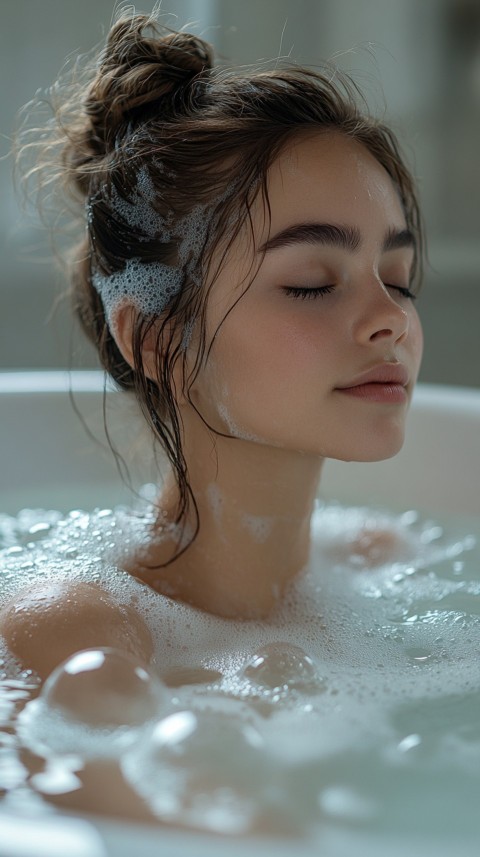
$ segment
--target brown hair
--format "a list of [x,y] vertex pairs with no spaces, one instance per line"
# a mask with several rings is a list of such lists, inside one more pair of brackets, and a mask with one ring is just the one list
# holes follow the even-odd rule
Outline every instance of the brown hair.
[[[72,263],[72,293],[75,310],[87,335],[96,346],[103,366],[121,388],[134,392],[148,421],[171,462],[179,488],[178,522],[185,519],[191,493],[181,442],[180,419],[172,387],[172,366],[186,356],[177,334],[195,324],[200,338],[193,372],[185,381],[185,393],[210,352],[205,341],[205,319],[208,291],[200,286],[212,260],[212,251],[221,244],[227,250],[244,225],[248,225],[253,201],[262,193],[268,213],[267,169],[289,141],[303,131],[337,131],[362,143],[386,169],[398,191],[407,222],[416,239],[415,279],[420,275],[422,248],[421,223],[413,180],[401,156],[393,132],[368,115],[353,80],[333,69],[313,70],[291,66],[239,74],[212,67],[212,49],[205,41],[188,33],[165,31],[153,17],[132,14],[115,22],[100,56],[55,108],[50,137],[42,135],[38,170],[56,163],[55,175],[82,205],[81,216],[87,231]],[[152,382],[142,370],[142,345],[158,318],[138,312],[133,337],[134,367],[124,361],[107,323],[102,299],[91,281],[94,270],[107,276],[124,269],[129,259],[178,265],[178,244],[175,240],[175,225],[198,205],[210,205],[208,233],[197,257],[184,266],[181,289],[169,301],[157,330],[157,378]],[[122,199],[129,205],[135,197],[140,169],[147,168],[156,193],[154,209],[169,226],[173,240],[160,242],[127,222],[111,199]],[[233,181],[235,194],[226,192]]]

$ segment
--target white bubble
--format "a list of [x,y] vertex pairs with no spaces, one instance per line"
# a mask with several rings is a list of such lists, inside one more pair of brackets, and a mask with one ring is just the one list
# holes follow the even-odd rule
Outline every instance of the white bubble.
[[409,751],[414,748],[418,747],[421,743],[421,737],[417,734],[410,734],[404,738],[398,743],[397,748],[400,752],[405,753]]
[[317,672],[314,662],[304,651],[301,647],[287,642],[277,642],[268,644],[258,649],[243,669],[241,674],[254,684],[267,690],[278,691],[289,689],[302,692],[317,693],[324,690],[324,682]]
[[39,698],[28,704],[19,717],[19,733],[25,744],[40,755],[59,754],[79,754],[86,758],[117,755],[137,740],[142,732],[166,707],[167,693],[160,681],[135,656],[110,648],[103,648],[79,651],[54,670],[44,684]]
[[341,787],[331,787],[324,790],[320,793],[318,802],[320,807],[326,815],[339,820],[366,821],[375,817],[378,813],[378,808],[372,800],[363,796],[349,788]]
[[206,711],[180,711],[159,722],[150,735],[122,758],[122,770],[128,781],[147,802],[155,814],[163,821],[224,834],[240,834],[253,829],[274,796],[274,803],[279,797],[279,767],[263,749],[263,740],[257,730],[247,723],[235,720],[228,714]]

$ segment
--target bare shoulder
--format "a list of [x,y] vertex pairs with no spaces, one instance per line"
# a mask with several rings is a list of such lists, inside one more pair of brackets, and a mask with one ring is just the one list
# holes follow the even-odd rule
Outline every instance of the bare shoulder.
[[363,528],[350,543],[349,547],[352,555],[362,558],[367,566],[372,567],[379,566],[391,561],[406,559],[411,551],[411,546],[405,537],[398,532],[384,528]]
[[140,613],[132,606],[120,602],[110,593],[95,583],[76,580],[56,580],[40,582],[20,591],[0,608],[0,633],[11,652],[24,668],[34,669],[43,679],[60,663],[75,652],[82,649],[103,646],[115,647],[135,655],[147,663],[151,660],[153,649],[152,636]]
[[336,537],[329,546],[328,553],[342,563],[351,563],[361,568],[375,568],[390,562],[402,561],[408,561],[415,556],[417,547],[410,533],[401,530],[395,527],[381,526],[373,527],[369,525],[362,527],[356,531],[341,538]]

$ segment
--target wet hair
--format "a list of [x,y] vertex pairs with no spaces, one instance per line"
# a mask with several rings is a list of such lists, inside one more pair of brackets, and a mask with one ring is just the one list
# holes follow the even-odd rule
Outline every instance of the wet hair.
[[[235,238],[245,226],[252,232],[251,205],[261,196],[268,216],[267,170],[288,143],[303,133],[336,132],[361,143],[386,170],[399,194],[407,224],[416,241],[413,279],[419,282],[422,252],[422,229],[414,183],[391,130],[370,115],[353,80],[332,67],[313,69],[292,65],[238,72],[213,67],[212,47],[196,35],[167,30],[153,17],[133,13],[114,22],[102,52],[79,73],[70,88],[60,87],[53,100],[55,115],[38,144],[40,156],[36,169],[43,176],[47,167],[79,203],[84,236],[71,261],[71,291],[74,308],[89,339],[96,345],[102,365],[121,389],[134,392],[144,414],[172,466],[179,489],[177,523],[184,522],[192,495],[181,440],[181,418],[172,386],[173,368],[179,360],[183,369],[184,393],[189,399],[189,388],[208,357],[213,341],[206,342],[206,315],[209,291]],[[160,305],[147,301],[137,306],[132,337],[133,366],[124,360],[117,345],[105,300],[119,284],[126,297],[143,278],[162,276],[164,271],[174,272],[174,286],[167,289]],[[146,337],[156,336],[156,376],[150,379],[144,372],[142,354]],[[186,376],[186,355],[193,329],[196,350],[192,371]],[[185,222],[196,232],[185,244]],[[207,229],[197,228],[204,214]],[[188,221],[195,210],[199,218]]]

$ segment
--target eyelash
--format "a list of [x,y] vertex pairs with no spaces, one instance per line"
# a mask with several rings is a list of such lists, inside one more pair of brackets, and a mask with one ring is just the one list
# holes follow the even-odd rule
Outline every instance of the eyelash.
[[[335,289],[335,285],[329,285],[325,286],[309,288],[305,287],[285,287],[284,290],[287,295],[295,299],[299,299],[303,300],[310,299],[314,299],[318,297],[322,297],[330,293]],[[416,296],[409,288],[396,286],[389,284],[385,284],[387,288],[392,288],[398,291],[404,299],[416,300]]]
[[407,287],[402,287],[390,285],[387,284],[387,288],[394,288],[400,293],[402,297],[409,299],[413,301],[418,297]]
[[308,299],[313,299],[319,296],[323,296],[333,291],[335,287],[334,285],[328,285],[326,286],[310,288],[302,287],[285,287],[285,293],[295,299],[299,299],[303,300]]

